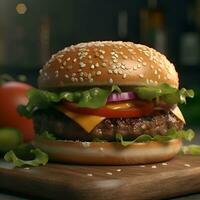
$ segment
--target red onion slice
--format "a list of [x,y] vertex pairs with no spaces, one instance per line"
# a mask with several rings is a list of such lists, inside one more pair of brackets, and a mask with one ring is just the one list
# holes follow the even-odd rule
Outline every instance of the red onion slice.
[[133,92],[123,92],[121,93],[113,93],[108,97],[107,102],[112,102],[123,101],[136,99],[136,94]]

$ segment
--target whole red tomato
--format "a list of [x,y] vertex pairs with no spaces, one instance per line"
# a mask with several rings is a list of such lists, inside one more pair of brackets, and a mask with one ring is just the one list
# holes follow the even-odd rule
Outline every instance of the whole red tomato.
[[32,120],[30,120],[20,115],[16,110],[18,105],[22,104],[26,104],[28,100],[26,96],[27,91],[32,88],[30,85],[24,83],[12,81],[13,82],[7,82],[0,86],[0,127],[8,127],[15,128],[21,131],[22,132],[24,141],[31,141],[34,137],[34,130]]

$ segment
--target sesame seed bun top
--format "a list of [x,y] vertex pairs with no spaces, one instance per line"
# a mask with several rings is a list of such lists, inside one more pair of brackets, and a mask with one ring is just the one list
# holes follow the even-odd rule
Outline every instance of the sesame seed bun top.
[[44,89],[48,89],[85,86],[104,86],[116,84],[120,86],[149,85],[157,85],[162,83],[166,83],[176,88],[179,86],[178,75],[173,64],[169,62],[166,57],[155,50],[144,45],[139,44],[135,44],[131,42],[111,41],[82,43],[68,47],[54,54],[51,58],[40,71],[38,82],[39,88]]

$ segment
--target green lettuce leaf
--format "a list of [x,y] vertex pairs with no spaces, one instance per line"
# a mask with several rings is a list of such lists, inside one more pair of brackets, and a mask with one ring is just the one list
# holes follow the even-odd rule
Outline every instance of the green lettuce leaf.
[[[46,109],[55,105],[63,100],[66,100],[75,103],[77,107],[98,108],[102,107],[106,104],[108,96],[114,91],[121,92],[121,89],[117,85],[113,85],[110,89],[105,89],[96,87],[84,91],[68,92],[55,93],[41,90],[37,89],[31,89],[27,95],[29,100],[27,105],[22,105],[18,106],[18,112],[22,115],[31,118],[34,111],[38,109]],[[186,103],[186,97],[194,98],[194,94],[193,90],[186,90],[184,87],[180,90],[173,88],[167,84],[162,84],[158,86],[139,86],[132,89],[137,95],[141,99],[150,101],[155,100],[164,102],[168,104]]]
[[183,88],[179,90],[170,86],[170,85],[164,83],[157,86],[140,86],[135,88],[134,90],[138,96],[138,97],[142,99],[151,101],[151,100],[155,99],[159,100],[159,99],[166,103],[171,104],[186,103],[186,97],[194,98],[194,91],[192,90],[187,90],[184,88]]
[[28,147],[25,145],[24,147],[20,147],[20,148],[16,150],[12,150],[6,153],[4,157],[5,160],[9,162],[13,162],[16,167],[25,167],[29,166],[34,167],[42,165],[45,165],[48,161],[48,155],[44,152],[37,148]]
[[62,100],[66,100],[72,102],[73,102],[79,107],[98,108],[103,106],[106,104],[108,96],[114,91],[121,92],[120,88],[118,86],[114,85],[109,89],[105,89],[99,88],[96,87],[88,90],[78,92],[62,92],[58,94],[52,92],[44,91],[37,89],[32,89],[28,91],[27,96],[29,100],[27,105],[19,105],[17,109],[20,114],[29,118],[31,118],[33,112],[38,109],[45,109],[54,105],[57,103],[61,102]]
[[169,129],[166,135],[158,135],[152,136],[145,134],[139,136],[135,139],[131,141],[124,141],[123,136],[120,134],[116,134],[116,141],[120,143],[123,146],[127,146],[134,143],[145,142],[155,141],[160,142],[168,142],[169,140],[176,139],[183,139],[189,141],[190,141],[194,138],[195,134],[193,130],[189,129],[190,130],[184,130],[178,131],[174,128],[170,129]]
[[182,146],[181,151],[180,153],[183,154],[196,155],[200,155],[200,145],[193,145],[195,144],[192,145]]

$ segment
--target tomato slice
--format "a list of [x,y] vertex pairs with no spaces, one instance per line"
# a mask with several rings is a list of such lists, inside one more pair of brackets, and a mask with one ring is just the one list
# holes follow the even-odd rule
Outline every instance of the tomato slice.
[[108,108],[114,106],[110,105],[109,104],[101,108],[94,109],[90,108],[82,108],[78,107],[73,103],[68,102],[64,102],[64,106],[69,110],[76,113],[91,115],[101,116],[109,118],[126,118],[135,117],[135,118],[149,115],[150,114],[154,111],[154,108],[153,103],[142,102],[138,102],[134,103],[132,107],[125,109],[121,109],[116,107],[115,109]]

